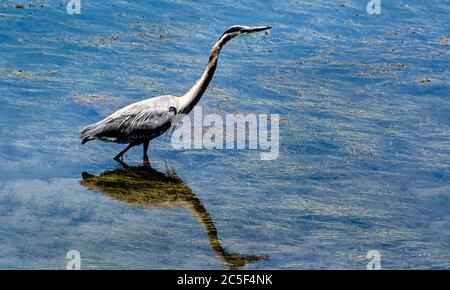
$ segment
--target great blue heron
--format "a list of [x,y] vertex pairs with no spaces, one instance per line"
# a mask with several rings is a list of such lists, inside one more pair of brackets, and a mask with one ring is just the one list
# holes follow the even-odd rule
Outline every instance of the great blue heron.
[[134,103],[117,111],[104,119],[94,124],[87,126],[81,130],[80,135],[83,144],[91,140],[97,139],[104,141],[125,144],[129,145],[113,158],[120,162],[121,158],[128,150],[137,145],[143,144],[143,155],[144,163],[148,163],[148,157],[147,152],[150,140],[154,139],[162,134],[170,128],[175,115],[180,114],[188,114],[198,102],[204,93],[210,82],[216,69],[220,51],[225,44],[232,39],[238,36],[266,30],[272,28],[267,26],[260,26],[254,27],[235,25],[226,30],[214,45],[210,53],[208,65],[200,78],[190,90],[184,95],[179,97],[170,95],[160,96]]

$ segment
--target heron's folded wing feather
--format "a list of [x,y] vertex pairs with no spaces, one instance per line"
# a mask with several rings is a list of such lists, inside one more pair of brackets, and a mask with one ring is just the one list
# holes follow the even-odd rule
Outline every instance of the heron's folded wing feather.
[[123,119],[119,127],[121,132],[126,135],[127,134],[131,134],[136,131],[152,131],[157,130],[162,127],[169,125],[174,115],[172,111],[171,113],[167,108],[158,107],[145,110],[142,110],[137,113],[128,115],[127,117]]
[[170,127],[172,119],[174,115],[166,105],[154,106],[148,105],[146,106],[133,106],[117,112],[106,119],[105,119],[103,131],[102,133],[106,136],[115,137],[119,139],[126,139],[130,138],[135,139],[152,137],[152,135],[158,135],[161,131],[165,131]]

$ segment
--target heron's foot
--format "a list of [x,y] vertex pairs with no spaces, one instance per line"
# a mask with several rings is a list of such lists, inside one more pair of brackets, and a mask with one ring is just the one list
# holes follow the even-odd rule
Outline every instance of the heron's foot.
[[119,157],[115,156],[117,157],[112,158],[119,163],[124,167],[128,167],[128,165],[124,162],[122,157]]
[[144,156],[143,162],[143,166],[146,167],[151,167],[150,165],[150,161],[148,157],[149,156]]

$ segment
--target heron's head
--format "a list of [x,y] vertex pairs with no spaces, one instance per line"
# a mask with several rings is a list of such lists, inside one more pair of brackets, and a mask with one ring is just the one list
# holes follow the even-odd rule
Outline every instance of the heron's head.
[[226,35],[227,36],[231,38],[233,38],[239,36],[253,33],[267,30],[271,28],[270,26],[254,26],[254,27],[238,25],[234,25],[229,28],[223,33],[222,37]]

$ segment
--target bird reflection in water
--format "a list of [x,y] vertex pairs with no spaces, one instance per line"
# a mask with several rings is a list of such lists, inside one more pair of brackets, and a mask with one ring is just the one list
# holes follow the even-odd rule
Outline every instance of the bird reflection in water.
[[266,257],[255,255],[244,255],[227,252],[223,247],[219,238],[218,233],[211,216],[201,201],[183,181],[173,172],[169,170],[165,173],[159,172],[148,165],[142,166],[131,167],[121,164],[125,166],[111,171],[106,171],[97,176],[83,172],[80,184],[90,189],[102,192],[113,199],[135,207],[160,209],[171,208],[184,207],[189,210],[206,229],[211,247],[228,266],[233,269],[239,268],[251,263],[262,261]]

